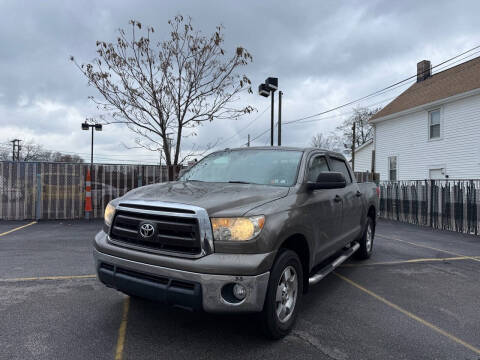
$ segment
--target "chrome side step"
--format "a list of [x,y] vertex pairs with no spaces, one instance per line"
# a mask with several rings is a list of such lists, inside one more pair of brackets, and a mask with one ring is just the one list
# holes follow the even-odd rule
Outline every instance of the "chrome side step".
[[313,285],[317,283],[325,277],[331,272],[338,267],[359,249],[360,245],[359,243],[355,243],[351,247],[343,251],[341,255],[330,264],[321,269],[316,273],[309,278],[309,285]]

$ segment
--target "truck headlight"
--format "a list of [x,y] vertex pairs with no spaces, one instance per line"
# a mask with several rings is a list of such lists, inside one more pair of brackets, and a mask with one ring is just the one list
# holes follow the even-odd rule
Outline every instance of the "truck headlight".
[[115,207],[110,203],[105,207],[104,218],[105,224],[109,227],[111,226],[112,222],[115,212]]
[[251,239],[258,235],[262,229],[265,223],[265,216],[254,216],[252,217],[220,218],[211,218],[211,222],[212,226],[214,239],[218,241],[246,241]]

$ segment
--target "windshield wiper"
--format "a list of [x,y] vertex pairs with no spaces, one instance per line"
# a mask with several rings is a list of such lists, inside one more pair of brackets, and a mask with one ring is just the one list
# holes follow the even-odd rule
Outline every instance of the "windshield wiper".
[[250,182],[242,181],[238,181],[234,180],[232,181],[228,181],[228,183],[232,183],[243,184],[251,184]]
[[189,179],[185,181],[189,182],[203,182],[205,181],[194,179]]

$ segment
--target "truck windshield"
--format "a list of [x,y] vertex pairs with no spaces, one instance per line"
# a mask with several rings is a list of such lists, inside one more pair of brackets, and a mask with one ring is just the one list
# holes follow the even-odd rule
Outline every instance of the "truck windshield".
[[302,151],[282,150],[265,150],[253,149],[251,150],[237,150],[217,152],[206,157],[199,162],[181,177],[179,181],[195,181],[210,182],[259,184],[263,185],[284,186],[292,186],[296,181],[299,163],[302,155]]

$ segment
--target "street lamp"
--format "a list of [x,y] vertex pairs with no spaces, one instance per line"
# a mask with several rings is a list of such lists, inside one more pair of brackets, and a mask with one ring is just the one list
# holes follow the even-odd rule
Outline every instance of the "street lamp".
[[90,171],[92,171],[93,167],[93,152],[94,132],[94,128],[96,132],[97,131],[102,131],[102,125],[100,124],[88,124],[86,120],[85,122],[81,124],[81,126],[82,130],[86,130],[87,132],[91,127],[91,156]]
[[[265,83],[260,84],[258,90],[260,96],[269,97],[271,94],[271,146],[275,145],[274,144],[274,93],[278,88],[278,78],[272,77],[268,77],[265,81]],[[280,90],[279,95],[279,108],[278,131],[278,145],[281,146],[281,97],[283,93]]]

